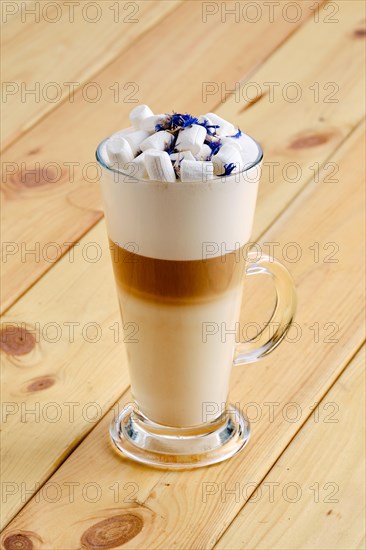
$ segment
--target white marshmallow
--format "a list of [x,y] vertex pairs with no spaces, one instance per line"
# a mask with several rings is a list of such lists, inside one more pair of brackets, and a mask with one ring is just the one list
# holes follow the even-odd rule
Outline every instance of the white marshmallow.
[[226,143],[234,147],[239,151],[241,152],[243,148],[241,138],[235,138],[228,136],[224,136],[226,137],[222,137],[221,140],[222,144],[224,144]]
[[162,124],[167,120],[168,116],[165,114],[159,114],[157,115],[149,116],[145,118],[141,121],[140,126],[141,130],[144,130],[150,133],[155,132],[156,130],[156,125],[161,124]]
[[142,152],[142,153],[129,163],[130,175],[135,178],[140,179],[144,179],[148,178],[148,174],[146,169],[145,160],[145,152]]
[[178,136],[175,147],[178,151],[189,150],[194,154],[198,154],[202,147],[205,140],[207,134],[206,129],[202,126],[194,124],[187,128],[180,130]]
[[198,122],[202,124],[206,122],[207,122],[208,125],[211,125],[212,123],[210,119],[210,118],[205,115],[199,115],[197,118]]
[[[200,115],[197,119],[199,123],[203,124],[206,123],[206,126],[210,126],[210,127],[215,125],[210,118],[205,115]],[[206,141],[208,138],[217,139],[219,138],[215,138],[212,136],[210,136],[210,132],[213,133],[216,131],[216,128],[211,127],[213,128],[207,128],[207,134]]]
[[240,151],[242,158],[242,169],[245,169],[252,165],[257,159],[258,153],[258,149],[257,144],[253,143],[253,139],[244,133],[243,132],[239,138],[225,137],[221,139],[222,143],[227,143],[235,147]]
[[173,140],[173,135],[166,131],[159,131],[148,137],[140,144],[141,151],[145,151],[149,149],[154,149],[158,150],[163,151],[169,148]]
[[121,137],[113,137],[107,141],[106,147],[109,161],[111,167],[116,169],[121,168],[127,163],[133,160],[134,155],[130,146],[128,142],[125,138]]
[[208,144],[203,144],[202,148],[196,156],[196,159],[201,161],[205,161],[208,160],[211,155],[212,151]]
[[125,135],[124,138],[127,140],[131,147],[134,157],[140,150],[140,146],[143,141],[148,137],[149,137],[149,133],[145,131],[141,130],[136,130]]
[[214,170],[213,163],[209,161],[183,160],[180,165],[180,178],[182,182],[191,182],[206,181],[213,178]]
[[136,129],[141,129],[141,124],[143,120],[154,115],[153,114],[152,110],[146,105],[144,104],[136,106],[130,113],[129,116],[132,126]]
[[226,136],[221,138],[222,143],[228,143],[238,148],[238,150],[242,151],[247,147],[248,143],[252,145],[252,138],[249,138],[249,136],[242,132],[240,136],[236,138],[233,136]]
[[169,156],[167,152],[152,149],[145,152],[145,164],[149,178],[155,181],[171,182],[175,182],[176,180],[175,172],[173,167]]
[[227,143],[224,143],[218,152],[218,153],[212,156],[212,161],[214,165],[214,173],[217,175],[223,175],[225,172],[225,164],[229,164],[234,163],[236,168],[230,173],[234,173],[240,171],[243,167],[242,155],[238,149],[234,146]]
[[213,125],[217,125],[220,127],[215,129],[216,133],[220,136],[227,136],[232,135],[236,133],[235,126],[231,123],[222,118],[214,113],[211,113],[211,112],[204,116],[209,119]]
[[188,160],[195,160],[195,158],[191,152],[192,151],[181,151],[183,152],[174,153],[170,154],[170,158],[172,162],[181,162],[183,159]]

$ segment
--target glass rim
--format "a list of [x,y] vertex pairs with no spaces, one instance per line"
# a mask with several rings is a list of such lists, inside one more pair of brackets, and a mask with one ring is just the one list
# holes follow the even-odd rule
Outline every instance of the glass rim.
[[[171,184],[168,182],[157,180],[139,179],[119,169],[114,168],[108,165],[103,158],[101,150],[105,144],[114,134],[112,134],[100,142],[95,152],[96,160],[101,167],[111,172],[128,177],[128,182],[153,183],[158,183],[166,185]],[[263,150],[260,144],[253,138],[247,134],[246,135],[256,144],[258,151],[258,155],[255,161],[249,164],[242,170],[233,174],[229,174],[224,176],[219,176],[201,181],[187,182],[182,182],[181,180],[177,180],[180,185],[200,185],[223,180],[226,178],[238,176],[240,174],[244,174],[261,163],[263,159]]]

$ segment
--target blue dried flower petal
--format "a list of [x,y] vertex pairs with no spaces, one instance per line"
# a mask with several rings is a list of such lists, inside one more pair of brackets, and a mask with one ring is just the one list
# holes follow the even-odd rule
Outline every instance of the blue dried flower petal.
[[172,134],[173,139],[172,140],[169,146],[166,150],[169,155],[173,153],[174,151],[177,139],[177,134]]
[[224,168],[225,170],[224,174],[222,174],[218,177],[224,177],[222,176],[230,175],[231,173],[235,168],[235,163],[230,163],[228,164],[224,164]]
[[[216,134],[216,129],[220,127],[219,125],[207,125],[206,128],[208,134],[212,136]],[[215,130],[212,130],[213,129]]]
[[[206,119],[202,122],[197,122],[196,124],[203,126],[206,130],[209,135],[215,135],[216,132],[215,131],[218,127],[219,129],[219,125],[213,125],[209,124],[209,120],[207,119]],[[213,129],[215,130],[212,130]]]
[[238,130],[236,134],[232,136],[230,136],[230,137],[238,139],[240,136],[241,138],[242,133],[239,127]]
[[159,131],[166,130],[170,129],[170,123],[171,115],[166,113],[165,114],[166,118],[165,120],[163,119],[162,123],[158,123],[155,127],[155,131],[157,132]]
[[196,117],[192,117],[191,115],[187,113],[185,114],[173,113],[170,120],[170,130],[174,130],[178,128],[184,128],[194,125],[192,124],[197,124],[197,119]]
[[220,141],[216,142],[211,142],[205,141],[205,142],[211,149],[211,154],[209,158],[211,159],[212,156],[216,154],[220,149],[222,145],[222,144]]

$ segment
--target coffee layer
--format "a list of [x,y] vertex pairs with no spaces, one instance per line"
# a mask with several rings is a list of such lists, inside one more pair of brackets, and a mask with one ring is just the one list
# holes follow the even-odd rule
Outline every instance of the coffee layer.
[[114,241],[110,240],[110,246],[113,266],[116,280],[119,288],[140,298],[156,302],[173,303],[197,303],[214,299],[242,284],[243,280],[245,261],[244,247],[224,255],[206,259],[181,261],[156,259],[140,255],[127,250],[119,246]]
[[[123,337],[128,357],[132,394],[142,413],[155,422],[168,426],[183,427],[198,426],[220,415],[221,406],[227,399],[236,336],[235,325],[239,318],[243,285],[231,291],[223,293],[217,299],[184,306],[180,301],[174,304],[143,300],[121,290],[118,291],[124,327]],[[206,412],[212,413],[206,417]]]

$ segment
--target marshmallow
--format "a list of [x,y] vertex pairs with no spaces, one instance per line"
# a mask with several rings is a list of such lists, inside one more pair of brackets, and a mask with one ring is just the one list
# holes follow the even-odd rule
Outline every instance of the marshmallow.
[[245,133],[241,132],[241,135],[238,137],[230,136],[226,136],[221,138],[222,143],[228,143],[238,148],[238,150],[242,151],[247,147],[248,143],[252,145],[252,140],[250,137],[248,141],[248,137]]
[[221,140],[222,144],[224,144],[226,143],[234,147],[239,151],[241,152],[243,149],[242,140],[241,142],[241,137],[237,138],[235,138],[228,136],[224,136],[226,137],[222,137]]
[[227,121],[219,116],[213,113],[206,113],[208,114],[204,116],[209,119],[213,125],[217,125],[220,127],[215,129],[216,133],[220,136],[227,136],[235,134],[236,132],[235,126],[231,123]]
[[192,151],[181,151],[183,152],[173,153],[170,156],[171,161],[176,163],[176,162],[180,163],[183,159],[188,160],[195,160],[195,158],[191,152]]
[[144,130],[150,133],[155,132],[156,130],[156,126],[159,124],[163,124],[167,121],[168,115],[164,114],[159,114],[157,115],[149,116],[145,118],[141,121],[140,126],[141,130]]
[[146,105],[144,104],[136,106],[130,113],[129,116],[132,126],[136,129],[141,129],[141,124],[143,120],[154,115],[153,114],[152,110]]
[[207,125],[211,125],[212,123],[209,117],[208,117],[204,115],[200,115],[197,117],[197,121],[201,124],[207,123]]
[[208,162],[192,160],[183,160],[180,165],[180,178],[182,182],[189,182],[206,181],[213,178],[214,168],[213,163],[209,161]]
[[146,151],[144,160],[147,172],[150,179],[156,181],[171,182],[175,182],[176,180],[175,172],[173,167],[169,156],[167,152],[153,149]]
[[202,148],[196,156],[196,159],[201,161],[205,161],[209,159],[211,155],[212,151],[209,145],[205,144],[203,144]]
[[240,171],[243,167],[242,155],[238,149],[234,146],[227,143],[224,143],[218,152],[218,153],[212,156],[212,161],[214,165],[214,173],[217,175],[223,175],[225,172],[225,165],[234,163],[236,168],[230,173],[234,173]]
[[[209,133],[215,133],[216,129],[216,128],[212,126],[216,126],[215,125],[210,118],[205,115],[200,115],[197,119],[200,124],[206,124],[207,131],[207,134],[206,141],[208,137],[214,137],[209,135],[211,134]],[[207,127],[208,125],[209,127],[208,129]]]
[[179,151],[190,150],[194,154],[198,154],[202,147],[204,143],[207,134],[206,129],[202,126],[195,124],[191,126],[180,130],[177,139],[175,148]]
[[242,169],[246,169],[250,166],[256,161],[258,154],[258,149],[256,145],[253,145],[253,140],[249,136],[243,133],[237,138],[231,137],[223,137],[221,140],[223,144],[227,143],[235,147],[240,151],[242,158]]
[[131,147],[134,157],[140,150],[140,146],[143,141],[148,137],[149,137],[149,133],[145,131],[140,130],[136,130],[125,135],[124,138],[127,140]]
[[130,162],[128,167],[130,172],[130,175],[135,178],[140,179],[144,179],[148,178],[148,174],[146,169],[145,160],[145,152],[143,152]]
[[171,146],[173,139],[174,139],[172,134],[166,131],[160,131],[146,138],[140,145],[141,151],[145,151],[149,149],[154,149],[158,150],[163,151],[167,149]]
[[111,167],[116,168],[121,168],[127,163],[133,160],[134,155],[130,146],[128,142],[125,138],[121,137],[113,137],[107,141],[106,148],[110,165]]

